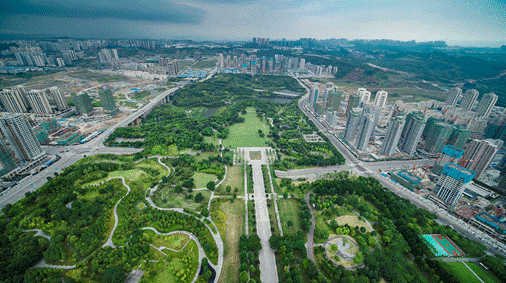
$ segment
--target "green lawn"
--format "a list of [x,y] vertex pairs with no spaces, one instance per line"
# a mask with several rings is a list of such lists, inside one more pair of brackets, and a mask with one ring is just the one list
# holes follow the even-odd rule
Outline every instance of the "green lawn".
[[167,255],[167,262],[149,263],[145,263],[142,265],[142,269],[147,271],[142,278],[144,282],[154,282],[158,283],[173,282],[192,282],[194,276],[197,272],[198,264],[198,247],[195,241],[191,241],[182,252],[175,252],[164,250]]
[[214,144],[215,146],[219,146],[219,138],[214,135],[212,136],[204,136],[204,142]]
[[239,251],[239,238],[244,232],[244,202],[238,199],[231,203],[227,200],[225,201],[213,202],[213,206],[218,209],[220,214],[226,215],[225,225],[220,225],[220,232],[223,238],[224,250],[224,261],[221,276],[219,282],[239,282],[239,270],[240,266]]
[[[221,142],[226,148],[235,149],[238,147],[265,147],[270,139],[266,137],[269,132],[269,126],[265,121],[261,121],[257,116],[253,107],[247,108],[248,113],[241,116],[245,118],[244,123],[237,123],[233,125],[229,128],[229,134],[227,138]],[[265,134],[264,138],[260,137],[258,130],[260,129]]]
[[[295,200],[289,199],[278,199],[278,208],[280,216],[282,227],[284,234],[291,235],[296,235],[299,230],[300,232],[300,218],[299,216],[300,210]],[[288,227],[288,221],[293,221],[293,227]]]
[[200,61],[194,64],[191,68],[194,69],[199,69],[214,68],[216,66],[217,60],[213,60],[215,59],[211,60],[205,61]]
[[495,275],[490,272],[488,272],[483,269],[477,264],[472,262],[468,262],[467,264],[484,282],[489,283],[499,283],[501,282]]
[[[481,283],[481,281],[466,267],[465,263],[459,262],[448,262],[447,265],[450,273],[461,282],[472,283]],[[492,282],[494,281],[489,281]]]
[[[192,194],[194,198],[197,193],[202,193],[204,198],[201,202],[197,203],[192,199],[186,199],[185,196],[189,193],[185,192],[184,194],[176,194],[173,188],[163,188],[161,193],[161,197],[154,198],[155,204],[161,207],[166,208],[185,208],[193,210],[198,210],[199,212],[199,207],[203,206],[207,206],[208,201],[211,194],[210,191],[206,190],[194,191]],[[162,202],[164,198],[167,202]]]
[[216,175],[209,174],[197,172],[193,175],[193,177],[195,181],[196,188],[206,188],[207,183],[210,181],[215,181],[217,177],[216,176]]
[[[223,183],[221,185],[216,191],[219,194],[232,195],[234,192],[234,188],[238,188],[237,196],[238,195],[244,195],[244,167],[241,165],[237,165],[235,166],[228,166],[228,170],[227,177]],[[226,192],[226,187],[228,186],[232,187],[231,188],[230,194]]]

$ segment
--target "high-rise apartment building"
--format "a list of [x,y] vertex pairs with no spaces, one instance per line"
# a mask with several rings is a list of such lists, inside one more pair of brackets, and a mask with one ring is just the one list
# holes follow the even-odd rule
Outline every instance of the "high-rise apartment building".
[[451,207],[458,202],[464,190],[467,183],[471,182],[474,176],[474,172],[464,168],[452,163],[449,163],[444,166],[438,181],[436,187],[437,192],[436,197],[444,203],[447,207]]
[[17,159],[25,161],[30,161],[42,156],[44,153],[29,123],[23,115],[19,114],[14,114],[7,117],[0,117],[0,129],[4,135],[15,155]]
[[84,93],[80,94],[74,94],[73,97],[73,101],[76,108],[79,113],[83,114],[88,114],[92,112],[93,112],[93,108],[90,97],[89,97],[87,93]]
[[421,136],[426,124],[423,113],[419,112],[413,112],[407,115],[406,122],[400,138],[400,150],[412,156],[416,151]]
[[404,116],[398,115],[392,119],[388,126],[384,141],[382,146],[380,150],[380,153],[385,155],[390,156],[394,154],[398,144],[405,122]]
[[0,177],[1,177],[15,169],[17,166],[15,162],[12,157],[9,149],[4,142],[0,136]]
[[49,88],[49,92],[55,103],[57,107],[57,110],[62,111],[69,109],[69,107],[66,100],[60,90],[55,86],[56,87],[51,87]]
[[386,105],[387,100],[388,96],[388,92],[381,90],[376,93],[374,104],[377,106],[381,107],[385,107]]
[[494,106],[497,101],[498,97],[495,93],[488,93],[483,96],[478,105],[476,109],[476,111],[480,116],[487,117],[489,116]]
[[318,86],[315,84],[313,85],[312,85],[309,99],[310,107],[314,110],[316,102],[318,98],[318,94],[319,90]]
[[476,173],[475,178],[478,179],[488,167],[497,152],[503,145],[503,141],[499,140],[494,140],[490,139],[484,140],[473,139],[468,145],[461,159],[460,165]]
[[359,96],[360,97],[359,106],[370,103],[371,93],[364,88],[359,88],[357,91],[357,96]]
[[27,111],[27,103],[26,105],[22,95],[19,91],[15,90],[2,90],[4,91],[0,91],[0,100],[4,106],[4,107],[7,112],[16,113],[26,113]]
[[220,68],[224,68],[225,63],[224,59],[224,55],[221,53],[219,53],[218,56],[219,66]]
[[446,99],[445,102],[445,104],[449,105],[454,106],[457,104],[459,98],[462,93],[462,89],[458,88],[460,87],[456,87],[450,89]]
[[333,91],[331,95],[330,106],[330,108],[334,111],[339,111],[339,108],[343,98],[343,93],[339,91]]
[[446,164],[451,163],[457,164],[459,159],[461,158],[464,153],[464,150],[451,145],[445,145],[439,155],[433,170],[435,172],[439,175]]
[[479,93],[477,90],[473,89],[468,89],[470,90],[467,90],[459,106],[459,107],[469,111],[470,110],[471,110],[479,95]]
[[359,151],[367,151],[367,146],[369,142],[371,135],[375,128],[376,124],[375,122],[377,121],[376,116],[374,113],[367,113],[363,115],[362,115],[360,123],[357,134],[357,139],[355,145]]
[[344,134],[344,138],[349,142],[355,138],[353,137],[355,137],[360,120],[361,112],[362,109],[358,108],[352,108],[350,112],[347,119],[347,122]]
[[99,93],[99,97],[104,111],[113,113],[114,114],[118,112],[118,108],[116,106],[113,95],[112,91],[109,89],[104,89],[106,90],[101,90]]
[[52,112],[49,102],[44,91],[38,90],[32,90],[27,92],[26,96],[28,100],[33,112],[37,114],[51,114]]
[[470,137],[470,131],[467,127],[463,126],[455,126],[453,130],[448,141],[448,144],[452,145],[459,148],[464,149],[465,145]]
[[442,122],[437,122],[439,123],[434,124],[426,139],[425,146],[425,151],[436,153],[441,151],[449,138],[453,130],[452,126],[446,123]]
[[347,118],[349,114],[352,109],[359,106],[360,102],[360,96],[351,94],[349,97],[347,106],[346,111],[346,116]]

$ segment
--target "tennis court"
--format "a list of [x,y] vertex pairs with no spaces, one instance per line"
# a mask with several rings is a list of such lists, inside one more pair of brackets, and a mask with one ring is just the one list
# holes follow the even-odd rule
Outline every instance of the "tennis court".
[[434,253],[434,255],[438,257],[443,256],[451,257],[458,256],[463,256],[465,255],[459,247],[449,238],[445,235],[433,234],[423,235],[421,236],[425,241],[430,250]]

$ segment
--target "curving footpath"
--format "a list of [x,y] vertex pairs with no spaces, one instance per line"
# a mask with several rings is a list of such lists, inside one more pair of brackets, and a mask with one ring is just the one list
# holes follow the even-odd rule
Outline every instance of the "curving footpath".
[[[192,283],[196,282],[201,268],[201,263],[202,259],[206,256],[205,252],[200,243],[197,237],[191,233],[186,231],[174,231],[167,233],[163,233],[159,232],[156,228],[150,227],[145,227],[140,230],[150,230],[154,232],[154,233],[158,235],[169,236],[171,235],[180,233],[188,235],[190,239],[196,242],[199,250],[199,254],[198,265],[197,271],[192,281]],[[208,262],[216,271],[216,266],[209,261]],[[179,251],[182,251],[190,241],[188,241],[188,243]],[[160,249],[156,249],[161,252],[162,246]],[[165,247],[162,248],[165,248],[171,250],[173,250]]]
[[128,190],[126,195],[121,198],[116,204],[113,211],[115,219],[115,223],[113,228],[106,242],[102,247],[112,247],[113,249],[116,248],[116,247],[112,241],[112,238],[115,231],[118,225],[119,221],[119,219],[117,213],[117,209],[118,205],[124,197],[125,197],[129,194],[131,189],[130,188],[126,183],[124,177],[112,177],[114,178],[109,178],[109,179],[104,182],[106,182],[117,178],[121,179],[123,184],[127,189]]
[[[224,257],[224,247],[220,232],[215,224],[210,217],[200,219],[196,218],[203,223],[210,232],[217,246],[218,250],[218,263],[216,266],[209,261],[210,264],[212,265],[216,272],[216,281],[219,280],[222,269]],[[153,188],[150,192],[150,195],[145,197],[151,207],[160,210],[168,211],[172,211],[180,213],[195,217],[188,213],[184,212],[182,208],[162,208],[157,206],[153,201],[151,197],[155,190]],[[213,233],[213,231],[202,219],[208,219],[211,223],[217,233]]]

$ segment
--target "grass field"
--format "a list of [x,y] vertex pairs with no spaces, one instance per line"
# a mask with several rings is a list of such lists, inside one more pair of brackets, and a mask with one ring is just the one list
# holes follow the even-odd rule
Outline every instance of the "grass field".
[[[461,282],[472,283],[481,283],[481,281],[466,267],[466,263],[460,262],[448,262],[447,264],[448,270],[451,274]],[[496,282],[494,281],[487,281],[490,282]],[[482,278],[483,281],[488,282],[486,281]]]
[[[282,227],[284,234],[291,235],[296,235],[299,230],[300,232],[300,218],[299,216],[300,210],[297,203],[291,199],[278,199],[278,208],[280,216]],[[288,221],[293,221],[293,227],[288,227]]]
[[156,235],[153,231],[149,230],[145,230],[144,235],[149,238],[153,245],[158,248],[163,247],[179,251],[187,244],[190,240],[188,235],[182,233],[178,233],[168,236],[160,235]]
[[[178,194],[174,193],[174,188],[163,188],[160,198],[154,198],[155,203],[159,206],[165,208],[186,208],[194,210],[198,210],[201,205],[207,205],[211,192],[207,190],[204,190],[193,192],[193,196],[200,192],[204,198],[200,203],[196,203],[193,199],[186,199],[183,194]],[[168,201],[164,203],[162,200],[164,199]]]
[[210,181],[215,181],[216,179],[216,175],[209,174],[197,172],[193,175],[193,177],[195,181],[196,188],[206,188],[207,183]]
[[258,130],[260,129],[266,136],[269,132],[269,127],[265,121],[261,121],[256,115],[254,108],[249,107],[247,110],[249,112],[241,116],[245,118],[244,123],[237,123],[233,125],[229,128],[229,134],[227,138],[222,141],[223,144],[226,148],[235,149],[238,147],[265,147],[270,139],[266,137],[260,137]]
[[216,66],[217,60],[216,60],[212,59],[214,60],[202,61],[197,62],[190,68],[195,69],[199,69],[214,68]]
[[[359,219],[357,215],[344,215],[336,218],[335,219],[339,226],[343,226],[346,224],[347,224],[352,227],[365,227],[368,232],[372,232],[371,231],[369,227],[363,220]],[[327,222],[330,223],[330,221]]]
[[227,216],[223,231],[219,230],[223,238],[224,248],[224,261],[221,276],[218,282],[239,282],[239,271],[240,263],[239,254],[240,252],[238,248],[240,236],[244,234],[244,202],[240,200],[236,200],[231,204],[228,200],[214,203],[212,204],[217,206],[217,208]]
[[143,282],[153,282],[157,283],[174,282],[192,282],[194,276],[197,272],[198,264],[198,247],[194,240],[187,244],[187,245],[183,251],[179,252],[175,252],[164,250],[167,254],[167,262],[151,263],[145,263],[141,266],[143,270],[148,270],[146,274],[143,277]]
[[213,135],[214,136],[204,136],[204,142],[214,144],[216,146],[220,145],[219,144],[219,138]]
[[476,264],[477,263],[471,262],[467,262],[466,264],[486,283],[499,283],[501,282],[495,275],[490,272],[486,271]]
[[[238,188],[237,196],[238,195],[244,195],[244,167],[240,165],[235,165],[237,166],[228,166],[227,178],[225,180],[216,191],[217,194],[224,195],[232,195],[234,192],[234,188]],[[226,192],[226,187],[228,186],[232,187],[231,188],[231,192],[229,193]]]

